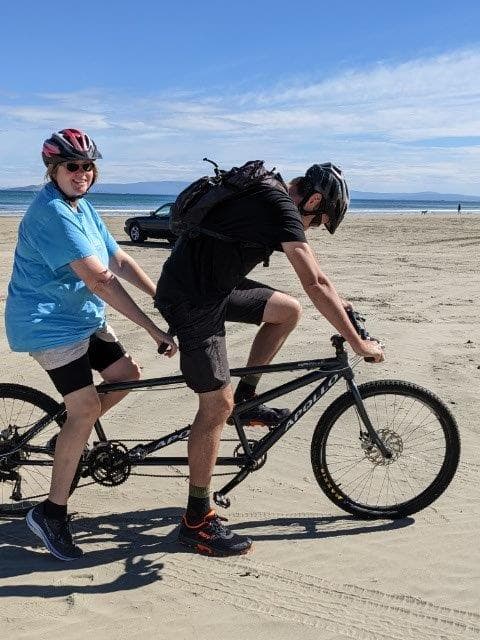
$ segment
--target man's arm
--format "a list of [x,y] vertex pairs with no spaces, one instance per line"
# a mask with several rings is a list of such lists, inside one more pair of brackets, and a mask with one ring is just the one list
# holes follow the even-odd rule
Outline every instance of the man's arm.
[[134,259],[121,249],[120,249],[109,259],[109,267],[112,273],[120,278],[125,280],[139,289],[152,297],[155,295],[155,286],[149,277],[137,263]]
[[305,291],[317,309],[347,341],[356,353],[365,357],[373,357],[377,363],[384,359],[383,352],[378,343],[366,340],[362,340],[353,327],[344,308],[344,302],[338,294],[333,284],[322,270],[309,244],[301,242],[287,242],[282,244],[283,251],[292,265]]

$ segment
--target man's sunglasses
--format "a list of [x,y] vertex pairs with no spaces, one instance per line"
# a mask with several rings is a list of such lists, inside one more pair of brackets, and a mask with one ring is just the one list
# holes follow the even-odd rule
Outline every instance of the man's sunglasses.
[[64,164],[68,172],[73,173],[74,173],[81,169],[85,172],[89,172],[93,170],[95,166],[93,162],[87,162],[79,164],[72,162],[68,162]]

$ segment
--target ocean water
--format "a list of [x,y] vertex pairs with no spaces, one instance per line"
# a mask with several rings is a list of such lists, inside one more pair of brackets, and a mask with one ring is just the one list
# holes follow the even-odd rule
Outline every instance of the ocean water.
[[[175,195],[145,195],[123,194],[94,194],[88,194],[88,199],[102,215],[111,216],[123,216],[144,215],[166,203],[174,201]],[[368,214],[416,214],[426,211],[430,214],[457,214],[457,202],[443,201],[387,200],[370,200],[353,199],[348,210],[353,213]],[[23,215],[36,194],[32,191],[0,190],[0,216],[11,215]],[[471,213],[480,214],[480,201],[476,202],[462,202],[462,213]]]
[[[95,208],[103,215],[125,216],[140,215],[144,215],[166,203],[174,201],[176,196],[172,195],[144,195],[122,194],[97,194],[93,193],[88,195],[88,199]],[[36,195],[36,192],[30,191],[0,190],[0,216],[5,215],[23,215],[28,207]]]

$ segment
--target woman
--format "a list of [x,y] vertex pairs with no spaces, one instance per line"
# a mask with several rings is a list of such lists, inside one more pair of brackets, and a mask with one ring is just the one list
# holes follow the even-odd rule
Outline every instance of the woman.
[[42,153],[49,181],[31,204],[20,224],[12,274],[6,305],[6,329],[11,350],[29,352],[48,374],[64,400],[67,411],[67,419],[57,439],[49,498],[27,514],[27,525],[41,539],[52,554],[63,560],[73,560],[82,556],[82,552],[73,540],[67,515],[69,489],[82,452],[97,418],[125,396],[126,392],[99,395],[93,383],[92,369],[97,369],[105,382],[136,380],[140,377],[139,367],[118,341],[105,319],[106,303],[147,331],[159,347],[164,346],[168,357],[174,356],[177,348],[171,337],[156,326],[131,298],[117,278],[122,278],[153,298],[156,287],[139,265],[118,246],[96,211],[83,197],[94,183],[98,175],[95,161],[102,157],[92,139],[84,132],[74,129],[63,129],[44,142]]

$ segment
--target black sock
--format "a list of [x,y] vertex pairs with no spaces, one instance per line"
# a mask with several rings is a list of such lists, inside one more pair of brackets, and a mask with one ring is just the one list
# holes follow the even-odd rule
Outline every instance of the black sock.
[[237,404],[245,400],[250,400],[255,396],[257,384],[253,385],[241,379],[234,394],[234,403]]
[[67,516],[67,505],[59,505],[54,503],[47,499],[43,504],[44,512],[45,516],[52,519],[59,520],[65,520]]
[[207,514],[211,510],[210,499],[210,492],[209,487],[197,487],[193,485],[190,485],[189,492],[186,515],[187,524],[197,524],[202,521]]

